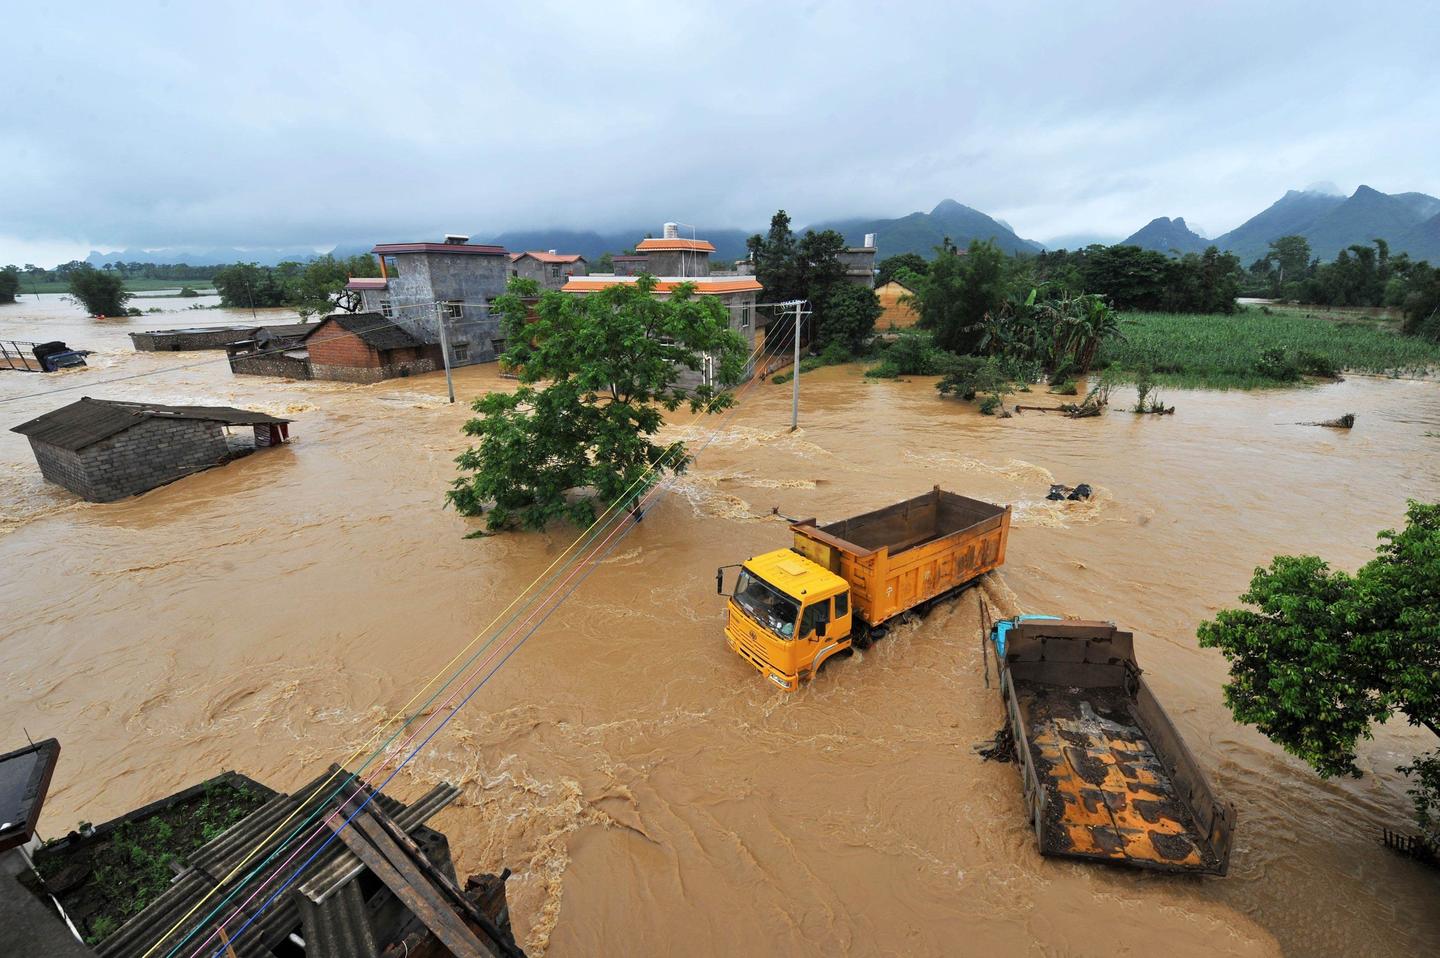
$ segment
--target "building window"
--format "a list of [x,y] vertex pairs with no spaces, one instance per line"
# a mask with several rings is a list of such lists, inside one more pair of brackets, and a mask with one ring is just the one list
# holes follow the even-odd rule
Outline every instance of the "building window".
[[394,315],[394,310],[390,298],[382,298],[379,303],[380,314],[387,319],[392,319]]
[[518,277],[519,273],[518,269],[512,268],[510,272],[512,277]]
[[385,256],[383,259],[386,276],[392,278],[399,276],[398,263],[396,257],[392,256]]
[[454,344],[451,349],[453,360],[457,362],[469,362],[469,343]]
[[460,319],[463,315],[463,303],[459,301],[448,301],[443,304],[442,312],[444,317],[448,319]]
[[496,338],[491,340],[492,351],[497,356],[501,355],[505,352],[507,341],[503,338]]
[[550,275],[552,279],[559,279],[561,274],[559,264],[551,264],[550,269]]
[[747,331],[751,328],[753,304],[747,303],[742,304],[740,312],[740,328]]

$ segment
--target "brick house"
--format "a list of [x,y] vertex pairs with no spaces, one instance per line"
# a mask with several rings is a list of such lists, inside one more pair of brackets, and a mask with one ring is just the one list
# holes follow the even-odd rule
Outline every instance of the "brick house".
[[[43,477],[92,502],[109,502],[131,496],[268,446],[279,445],[287,440],[290,420],[230,407],[172,406],[83,398],[11,429],[28,438]],[[250,434],[228,432],[237,426],[248,430]]]
[[346,288],[359,295],[362,312],[377,313],[401,328],[422,345],[438,345],[443,321],[453,366],[492,361],[503,348],[499,330],[499,317],[490,310],[489,302],[504,293],[510,274],[510,255],[502,246],[471,244],[467,236],[451,234],[440,243],[417,242],[377,244],[372,251],[379,261],[381,277],[351,279]]
[[561,289],[570,276],[582,276],[588,274],[588,263],[580,254],[561,254],[554,250],[510,253],[511,276],[535,280],[545,289]]
[[303,341],[308,355],[309,378],[371,383],[386,379],[430,372],[444,367],[440,347],[422,342],[405,329],[378,313],[336,313],[325,318]]

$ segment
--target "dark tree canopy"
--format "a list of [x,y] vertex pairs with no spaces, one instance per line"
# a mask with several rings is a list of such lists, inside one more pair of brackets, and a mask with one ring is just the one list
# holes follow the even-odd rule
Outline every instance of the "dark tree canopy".
[[127,303],[131,296],[124,288],[124,281],[120,276],[88,266],[69,272],[70,294],[91,316],[113,316],[126,315]]
[[920,317],[919,324],[933,333],[935,344],[941,349],[960,354],[980,352],[982,322],[988,314],[997,316],[1006,301],[1009,288],[1010,260],[993,242],[976,240],[962,253],[948,246],[940,248],[915,296]]
[[773,216],[768,234],[751,236],[746,244],[755,266],[756,278],[764,286],[766,300],[772,302],[808,300],[814,309],[815,339],[825,341],[844,337],[828,336],[823,329],[827,321],[825,306],[834,288],[846,283],[845,268],[839,257],[846,247],[844,237],[834,230],[808,231],[797,240],[791,229],[788,215],[782,209]]
[[883,310],[873,290],[863,285],[842,281],[833,285],[818,308],[824,318],[818,330],[817,345],[821,347],[837,344],[852,355],[862,351],[873,332],[875,324]]
[[[617,284],[583,297],[551,291],[541,295],[534,281],[512,279],[508,293],[496,300],[509,348],[501,360],[520,374],[521,386],[514,394],[488,393],[471,404],[479,416],[468,421],[463,430],[479,442],[457,459],[462,475],[454,481],[446,499],[465,515],[485,514],[491,531],[516,524],[536,530],[560,517],[585,526],[596,517],[596,504],[634,501],[667,472],[683,472],[690,460],[683,442],[662,446],[650,440],[663,424],[663,413],[687,404],[693,413],[715,413],[733,401],[723,387],[738,382],[745,372],[746,344],[730,327],[727,312],[714,297],[697,296],[687,283],[665,299],[654,297],[655,278],[645,274],[634,284]],[[705,356],[713,357],[718,385],[682,386],[681,371],[696,373],[706,367]]]
[[895,279],[913,290],[914,277],[923,277],[928,272],[929,262],[918,253],[904,253],[882,259],[878,264],[875,285],[879,288]]
[[0,303],[13,303],[20,288],[20,273],[18,267],[8,266],[0,270]]

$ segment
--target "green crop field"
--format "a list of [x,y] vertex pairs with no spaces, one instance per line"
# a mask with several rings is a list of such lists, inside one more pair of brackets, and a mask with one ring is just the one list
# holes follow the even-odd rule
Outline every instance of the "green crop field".
[[1122,340],[1109,341],[1101,350],[1097,364],[1125,375],[1149,366],[1158,382],[1178,387],[1253,389],[1294,385],[1294,371],[1306,372],[1328,366],[1336,370],[1419,377],[1440,372],[1440,343],[1398,334],[1396,320],[1370,314],[1272,307],[1268,313],[1252,307],[1232,315],[1185,315],[1137,312],[1121,313]]

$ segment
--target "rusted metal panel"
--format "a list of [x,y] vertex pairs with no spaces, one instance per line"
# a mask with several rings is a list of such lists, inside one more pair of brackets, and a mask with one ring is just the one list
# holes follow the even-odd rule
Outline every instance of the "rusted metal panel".
[[1134,653],[1133,636],[1110,623],[1071,621],[1027,621],[1014,625],[1006,636],[1001,685],[1031,816],[1043,854],[1113,862],[1163,870],[1226,873],[1235,819],[1234,806],[1215,798],[1199,766],[1142,677]]

